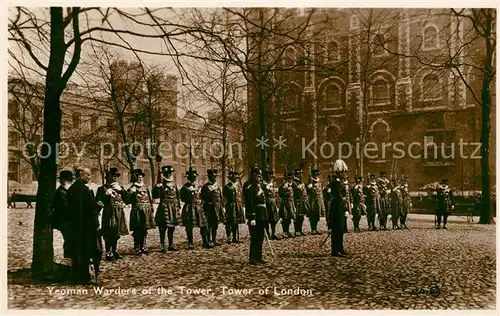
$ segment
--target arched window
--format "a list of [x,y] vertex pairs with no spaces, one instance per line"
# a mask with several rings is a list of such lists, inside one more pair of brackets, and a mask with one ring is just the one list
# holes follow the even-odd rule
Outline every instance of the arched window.
[[296,62],[295,56],[295,52],[293,48],[291,47],[289,47],[285,50],[284,55],[284,66],[286,67],[290,67],[290,68],[295,66]]
[[323,101],[324,107],[325,109],[329,109],[340,108],[342,105],[342,97],[341,90],[336,84],[330,83],[325,87],[325,88],[323,92]]
[[339,47],[338,43],[334,41],[329,41],[331,42],[328,42],[325,48],[323,60],[323,63],[335,62],[340,60],[340,56]]
[[427,74],[423,79],[422,95],[424,100],[428,101],[433,100],[437,100],[442,98],[442,89],[441,82],[439,78],[436,74]]
[[378,144],[389,141],[389,132],[388,128],[385,124],[381,123],[376,123],[372,128],[370,138],[372,142],[374,142]]
[[375,105],[384,105],[390,103],[390,84],[386,81],[382,79],[377,79],[372,85],[372,104]]
[[426,49],[433,49],[438,48],[439,45],[437,28],[434,26],[428,26],[424,28],[423,35],[424,42],[423,43],[423,48]]
[[282,111],[286,112],[289,111],[293,111],[298,110],[299,106],[299,98],[298,96],[292,88],[288,88],[283,91],[282,96]]

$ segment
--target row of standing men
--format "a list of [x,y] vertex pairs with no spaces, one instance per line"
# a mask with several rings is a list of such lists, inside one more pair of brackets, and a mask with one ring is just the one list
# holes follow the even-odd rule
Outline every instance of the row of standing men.
[[[217,169],[208,170],[209,181],[199,189],[196,183],[198,173],[193,168],[186,172],[187,181],[179,191],[173,180],[173,166],[164,166],[161,170],[163,178],[150,193],[143,183],[144,174],[140,168],[132,172],[132,183],[127,190],[118,184],[119,174],[117,168],[110,168],[106,175],[106,183],[98,189],[93,203],[89,204],[92,226],[96,226],[104,238],[106,251],[106,259],[112,261],[123,258],[117,251],[117,243],[121,236],[129,234],[125,219],[124,208],[126,204],[132,204],[129,225],[134,237],[134,248],[137,254],[147,254],[147,241],[148,229],[159,227],[161,252],[176,251],[173,239],[175,227],[181,225],[185,226],[189,249],[193,249],[193,227],[199,227],[204,248],[211,248],[217,245],[217,228],[220,223],[225,223],[227,242],[240,243],[239,232],[239,224],[244,224],[248,220],[251,236],[253,230],[251,223],[256,221],[255,205],[265,205],[264,211],[257,216],[270,239],[280,239],[276,234],[276,226],[281,218],[285,238],[304,236],[303,229],[304,217],[309,217],[312,234],[321,234],[317,229],[320,218],[325,216],[330,230],[335,220],[331,210],[338,181],[342,184],[342,191],[345,208],[345,216],[352,215],[355,230],[359,230],[359,220],[366,210],[370,229],[375,229],[374,217],[378,214],[381,228],[385,229],[386,214],[392,209],[393,228],[399,227],[396,219],[400,219],[402,227],[406,227],[405,219],[408,212],[407,193],[407,182],[403,185],[395,185],[388,190],[388,182],[383,173],[377,183],[372,175],[369,184],[363,187],[361,183],[362,179],[357,177],[355,186],[350,189],[347,177],[347,165],[341,172],[336,161],[333,175],[329,177],[329,185],[323,188],[319,179],[319,170],[311,170],[309,184],[302,183],[302,169],[286,172],[285,181],[278,189],[274,181],[274,173],[267,169],[263,173],[257,168],[252,168],[252,178],[242,186],[239,180],[239,175],[235,172],[229,172],[229,183],[222,188],[217,183]],[[53,227],[61,231],[64,238],[64,256],[70,258],[74,257],[71,252],[74,235],[80,235],[85,225],[75,226],[75,220],[81,224],[81,215],[72,214],[75,209],[81,209],[81,194],[78,190],[79,185],[73,186],[73,174],[69,171],[62,171],[59,178],[62,185],[57,189],[54,201]],[[252,181],[261,189],[255,192],[263,192],[263,204],[252,204],[251,189]],[[84,185],[90,181],[88,172],[84,172],[87,180],[83,179],[81,174],[77,175]],[[263,262],[261,255],[249,258],[252,263]],[[153,207],[153,198],[161,201],[155,213]],[[342,217],[342,231],[346,231],[347,217]],[[331,250],[334,255],[344,252],[343,247],[339,250]],[[102,210],[102,221],[100,226],[97,217]],[[290,226],[293,221],[294,235],[290,234]],[[393,199],[387,204],[388,194]],[[246,215],[243,206],[243,196],[246,209]],[[168,236],[168,248],[164,238]],[[180,201],[185,202],[182,210]],[[76,206],[76,200],[80,201]]]

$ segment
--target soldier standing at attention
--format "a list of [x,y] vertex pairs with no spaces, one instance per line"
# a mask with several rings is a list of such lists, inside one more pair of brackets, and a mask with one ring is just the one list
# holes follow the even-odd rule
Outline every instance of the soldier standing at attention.
[[351,202],[349,198],[349,187],[344,183],[347,179],[347,174],[348,168],[344,161],[339,159],[334,163],[334,178],[331,185],[331,208],[329,212],[329,228],[331,231],[331,255],[337,257],[343,257],[348,254],[344,251],[343,239],[346,228],[345,225],[346,221],[345,219]]
[[251,241],[250,245],[249,260],[250,264],[254,265],[259,264],[264,264],[265,262],[262,258],[262,248],[265,230],[265,226],[267,222],[266,199],[262,181],[262,173],[259,167],[253,167],[251,171],[251,180],[248,186],[245,187],[244,195],[245,199],[246,215],[248,222]]
[[295,169],[294,172],[293,186],[295,206],[297,211],[295,220],[294,225],[295,236],[306,236],[303,232],[303,224],[305,216],[309,216],[311,211],[310,206],[308,200],[307,190],[305,185],[302,181],[302,169]]
[[[222,203],[222,191],[220,187],[217,182],[217,177],[218,173],[217,169],[208,169],[207,172],[209,181],[202,187],[201,192],[201,198],[203,203],[203,207],[207,216],[209,228],[209,243],[213,248],[217,245],[216,240],[218,225],[225,222],[225,216]],[[211,239],[210,237],[211,232]]]
[[391,214],[390,194],[389,181],[386,177],[386,171],[380,172],[380,176],[378,181],[379,185],[380,199],[380,207],[379,222],[381,230],[387,230],[387,221],[388,215]]
[[376,180],[375,174],[369,174],[369,182],[364,188],[364,192],[367,210],[367,215],[368,229],[373,231],[377,230],[375,224],[375,220],[376,214],[380,214],[380,193],[377,185]]
[[186,229],[188,244],[188,249],[194,249],[193,236],[193,227],[200,227],[200,232],[202,239],[203,248],[213,248],[209,245],[208,228],[208,222],[206,214],[201,206],[200,193],[200,188],[196,183],[196,179],[198,175],[197,171],[191,167],[186,173],[187,181],[182,187],[180,191],[181,200],[184,204],[181,215],[183,224]]
[[362,207],[362,205],[364,202],[363,187],[362,182],[363,180],[361,176],[357,176],[355,180],[355,184],[351,190],[351,193],[353,201],[354,206],[352,211],[353,219],[354,230],[355,232],[359,232],[359,223],[363,212]]
[[155,218],[156,223],[159,229],[161,248],[161,252],[166,253],[167,249],[165,245],[165,234],[168,233],[168,251],[179,251],[174,247],[174,243],[173,239],[175,228],[180,223],[180,195],[177,187],[173,180],[173,176],[174,168],[170,165],[161,167],[163,177],[162,182],[155,185],[152,194],[154,199],[160,199]]
[[[236,243],[241,243],[239,239],[239,224],[245,224],[245,219],[242,202],[242,191],[237,182],[238,177],[239,179],[239,174],[234,171],[230,171],[228,177],[229,183],[224,186],[223,190],[223,194],[225,202],[226,220],[226,231],[227,243],[230,244],[231,242]],[[232,241],[231,238],[231,233],[232,235]]]
[[403,179],[403,184],[401,189],[403,200],[403,207],[401,213],[399,217],[400,221],[400,227],[407,229],[406,222],[407,216],[411,211],[412,204],[408,186],[408,178],[406,175]]
[[453,193],[449,186],[449,179],[442,179],[439,186],[437,190],[436,199],[437,204],[436,208],[437,222],[437,229],[441,229],[441,220],[443,217],[443,229],[448,229],[446,227],[448,215],[454,210],[455,206]]
[[133,231],[134,243],[134,249],[137,255],[148,253],[147,244],[147,238],[148,230],[156,227],[154,216],[154,212],[150,192],[144,185],[143,182],[144,172],[140,169],[135,169],[132,173],[132,184],[128,190],[132,207],[130,214],[130,230]]
[[285,183],[279,188],[280,204],[279,212],[282,220],[282,225],[285,238],[291,238],[294,236],[289,232],[289,228],[292,221],[296,219],[296,211],[294,198],[293,179],[293,172],[287,172],[285,176]]
[[71,231],[70,227],[71,221],[71,215],[70,211],[68,207],[67,192],[71,185],[74,178],[73,173],[67,170],[60,171],[59,177],[60,185],[57,189],[53,201],[53,228],[59,230],[63,237],[64,243],[63,241],[64,258],[72,258],[70,251],[71,251]]
[[403,210],[403,198],[402,189],[396,177],[394,177],[393,180],[393,185],[391,191],[391,211],[392,229],[399,229],[398,223],[399,221],[399,217]]
[[281,239],[276,234],[276,226],[279,220],[279,212],[277,204],[277,188],[275,187],[274,176],[274,171],[270,170],[266,170],[264,173],[264,186],[266,195],[267,209],[267,214],[268,224],[266,224],[266,230],[268,235],[271,240],[277,240]]
[[309,217],[311,226],[311,231],[312,235],[321,235],[317,228],[320,218],[326,216],[325,205],[323,195],[323,189],[319,177],[320,173],[318,169],[311,170],[311,175],[310,182],[307,187],[309,195],[309,204],[311,208],[311,212]]
[[106,175],[106,184],[98,188],[96,195],[98,201],[102,202],[104,206],[102,217],[102,231],[105,242],[106,254],[106,261],[112,261],[123,258],[117,251],[117,242],[121,237],[129,234],[126,224],[124,210],[125,204],[128,204],[129,196],[128,192],[118,184],[118,179],[120,175],[117,168],[110,168]]

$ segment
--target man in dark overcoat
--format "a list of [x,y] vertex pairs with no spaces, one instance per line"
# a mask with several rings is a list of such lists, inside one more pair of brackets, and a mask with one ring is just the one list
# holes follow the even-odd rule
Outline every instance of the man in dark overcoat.
[[331,204],[329,214],[329,228],[331,231],[331,255],[337,257],[343,257],[347,254],[344,249],[343,240],[344,234],[346,231],[346,222],[345,218],[348,212],[350,200],[349,187],[344,184],[347,179],[347,166],[344,161],[339,159],[334,163],[334,175],[331,186]]
[[68,207],[71,211],[70,223],[71,237],[71,245],[72,249],[71,253],[73,264],[73,279],[76,284],[90,284],[89,262],[91,258],[100,258],[102,254],[102,243],[101,236],[99,232],[99,222],[98,217],[103,203],[96,202],[93,191],[86,185],[90,182],[91,176],[90,170],[86,168],[79,168],[76,172],[76,180],[68,190],[67,194],[68,202]]

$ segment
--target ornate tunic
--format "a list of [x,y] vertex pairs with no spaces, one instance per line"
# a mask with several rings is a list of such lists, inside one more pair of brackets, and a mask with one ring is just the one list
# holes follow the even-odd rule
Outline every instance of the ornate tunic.
[[295,220],[297,212],[296,210],[294,198],[294,193],[293,184],[286,182],[279,188],[280,206],[279,210],[280,216],[283,220]]
[[353,215],[353,216],[358,217],[362,215],[364,215],[364,211],[361,208],[361,204],[364,203],[364,198],[363,189],[362,185],[358,184],[356,184],[351,190],[352,199],[353,203],[354,206],[352,211]]
[[180,192],[181,199],[184,204],[182,211],[182,221],[184,226],[201,227],[208,227],[208,222],[207,217],[201,205],[200,194],[200,188],[195,184],[190,182],[186,182],[181,189]]
[[326,212],[324,200],[323,195],[323,189],[320,181],[312,179],[312,183],[308,184],[309,198],[309,204],[311,207],[311,216],[318,218],[326,216]]
[[392,216],[394,217],[398,217],[403,211],[403,195],[401,186],[395,186],[391,191],[391,200]]
[[307,190],[305,184],[296,179],[294,179],[293,186],[294,198],[296,210],[297,211],[296,215],[299,216],[309,216],[311,212],[311,208],[309,204],[308,199]]
[[241,224],[245,224],[245,219],[243,207],[242,202],[242,192],[240,187],[235,183],[229,182],[223,189],[223,194],[225,201],[226,220],[226,224],[230,225]]
[[367,213],[370,214],[376,214],[376,213],[380,214],[380,193],[377,184],[370,184],[372,183],[368,184],[364,187],[364,192],[367,209]]
[[436,200],[437,204],[436,211],[438,213],[444,214],[448,214],[452,212],[454,203],[454,199],[452,190],[449,188],[444,189],[440,187],[437,191]]
[[160,199],[155,218],[156,224],[160,227],[174,227],[181,224],[180,211],[180,197],[179,192],[177,187],[173,181],[163,180],[162,184],[157,184],[153,189],[152,195],[154,199]]
[[130,231],[141,230],[146,230],[150,229],[155,228],[156,225],[154,217],[154,212],[150,192],[148,189],[143,186],[139,186],[134,183],[128,190],[130,196],[130,200],[132,207],[130,214]]
[[129,233],[126,225],[124,209],[125,204],[128,203],[128,199],[129,197],[127,191],[124,189],[118,191],[112,188],[110,184],[106,184],[98,188],[97,193],[97,200],[102,202],[104,206],[102,217],[102,230],[104,238],[113,237],[118,237],[122,235],[128,235]]
[[216,223],[225,223],[225,218],[224,209],[222,203],[222,192],[220,187],[217,182],[213,183],[208,182],[201,188],[201,198],[203,202],[203,207],[209,221],[209,223],[215,224]]
[[380,190],[380,214],[385,215],[387,215],[391,213],[391,204],[390,197],[391,191],[385,183],[381,185]]
[[411,198],[409,194],[408,184],[405,184],[402,188],[401,190],[403,202],[402,215],[405,216],[409,213],[411,212]]
[[275,182],[271,180],[270,182],[264,182],[264,190],[266,195],[268,219],[270,223],[277,223],[279,220],[279,210],[277,204],[277,196],[278,190],[275,186]]

